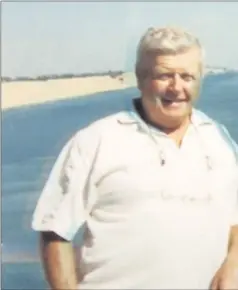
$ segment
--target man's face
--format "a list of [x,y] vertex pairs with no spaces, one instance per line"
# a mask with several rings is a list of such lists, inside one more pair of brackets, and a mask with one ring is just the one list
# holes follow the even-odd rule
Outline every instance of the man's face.
[[189,116],[194,102],[198,97],[200,88],[201,76],[200,52],[196,47],[183,53],[175,55],[152,55],[146,56],[145,61],[146,70],[148,71],[148,75],[143,79],[140,85],[140,89],[142,93],[142,101],[147,112],[156,122],[156,119],[161,120],[164,124],[160,124],[166,126],[166,123],[176,123],[181,121],[185,118]]

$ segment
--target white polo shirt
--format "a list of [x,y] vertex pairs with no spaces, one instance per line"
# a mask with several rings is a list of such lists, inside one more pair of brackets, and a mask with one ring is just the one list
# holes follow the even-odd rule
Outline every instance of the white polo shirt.
[[238,184],[235,145],[225,130],[201,112],[193,110],[192,123],[187,131],[180,148],[163,133],[145,123],[131,105],[129,109],[98,121],[79,131],[64,147],[56,162],[37,205],[33,218],[33,228],[38,231],[53,231],[67,240],[72,240],[80,227],[86,225],[79,268],[83,278],[79,283],[79,289],[209,289],[210,282],[226,255],[228,244],[230,226],[238,223]]

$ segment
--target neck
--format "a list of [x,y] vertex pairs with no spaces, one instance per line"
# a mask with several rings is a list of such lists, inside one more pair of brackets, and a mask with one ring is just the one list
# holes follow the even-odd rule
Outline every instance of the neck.
[[174,140],[178,147],[179,146],[180,146],[183,138],[190,123],[190,116],[178,124],[171,126],[165,126],[155,122],[151,120],[143,107],[143,105],[140,99],[135,99],[137,100],[134,100],[135,107],[137,111],[140,115],[143,120],[147,123],[163,132],[169,136],[167,137],[169,137]]
[[187,118],[179,127],[172,129],[174,130],[169,130],[166,132],[169,137],[174,140],[178,147],[180,147],[182,143],[182,141],[187,130],[189,126],[190,122],[190,118]]

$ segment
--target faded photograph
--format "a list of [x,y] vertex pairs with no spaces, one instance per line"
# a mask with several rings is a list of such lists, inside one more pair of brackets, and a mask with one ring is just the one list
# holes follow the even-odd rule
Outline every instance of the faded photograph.
[[2,189],[2,237],[1,241],[2,289],[204,289],[219,290],[238,289],[238,44],[237,32],[238,22],[238,3],[226,2],[78,2],[17,2],[1,2],[2,23],[1,33]]

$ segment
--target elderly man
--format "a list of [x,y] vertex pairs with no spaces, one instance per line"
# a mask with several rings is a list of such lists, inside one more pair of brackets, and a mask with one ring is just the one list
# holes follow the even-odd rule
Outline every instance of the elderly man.
[[[203,72],[203,51],[196,37],[180,29],[167,27],[149,29],[142,38],[138,46],[136,68],[136,74],[142,97],[134,99],[126,110],[98,121],[81,130],[66,144],[56,162],[38,203],[33,219],[33,228],[41,233],[41,250],[46,275],[52,289],[233,289],[238,289],[238,232],[237,173],[236,146],[225,128],[204,114],[194,109],[193,105],[198,97]],[[84,224],[85,228],[80,254],[79,265],[76,265],[72,244],[73,237]],[[76,268],[80,269],[80,279],[76,274]]]

